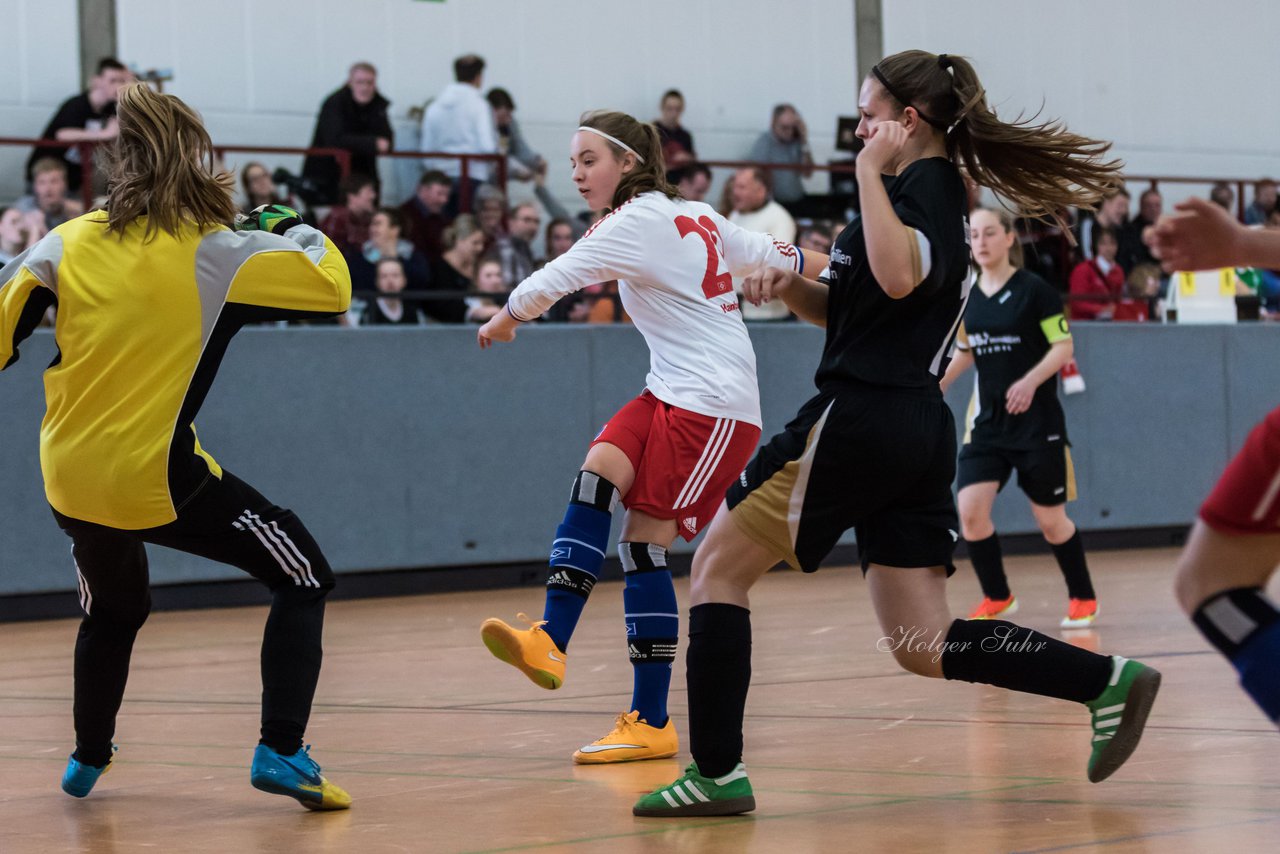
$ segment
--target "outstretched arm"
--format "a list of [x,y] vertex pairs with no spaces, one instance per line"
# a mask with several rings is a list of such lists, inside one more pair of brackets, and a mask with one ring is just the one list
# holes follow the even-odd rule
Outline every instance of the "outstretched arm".
[[1280,268],[1280,235],[1273,231],[1249,228],[1234,220],[1228,212],[1217,205],[1199,198],[1191,198],[1175,206],[1176,213],[1164,216],[1144,234],[1144,239],[1161,262],[1166,272],[1203,270],[1235,266],[1253,266],[1271,269]]

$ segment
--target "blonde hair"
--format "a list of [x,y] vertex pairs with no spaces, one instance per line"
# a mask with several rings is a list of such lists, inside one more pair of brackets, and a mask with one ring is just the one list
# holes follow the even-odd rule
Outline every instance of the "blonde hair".
[[459,243],[482,230],[475,216],[468,214],[459,214],[450,225],[443,230],[442,237],[442,242],[446,249],[452,249]]
[[1070,132],[1059,119],[1035,123],[1036,117],[1004,122],[988,104],[986,94],[972,65],[963,57],[912,50],[888,56],[872,69],[889,99],[903,110],[912,106],[923,120],[945,135],[948,157],[963,166],[979,185],[988,187],[1015,206],[1021,214],[1037,219],[1051,220],[1067,230],[1061,211],[1065,206],[1093,207],[1119,184],[1123,162],[1117,159],[1103,160],[1112,144]]
[[[632,149],[639,157],[634,168],[622,176],[612,198],[610,207],[615,209],[633,197],[645,192],[658,191],[673,199],[681,198],[679,190],[667,180],[661,140],[656,127],[651,123],[644,123],[623,112],[597,110],[583,113],[578,126],[593,128],[619,140]],[[621,160],[624,155],[623,149],[606,139],[605,143],[613,153],[615,159]]]
[[119,131],[116,141],[108,149],[108,232],[122,236],[127,227],[144,215],[147,219],[144,242],[160,231],[176,234],[184,225],[192,224],[201,231],[219,225],[230,226],[236,213],[231,194],[235,179],[228,171],[215,171],[212,142],[199,116],[178,97],[155,92],[145,84],[137,83],[121,89],[117,107]]

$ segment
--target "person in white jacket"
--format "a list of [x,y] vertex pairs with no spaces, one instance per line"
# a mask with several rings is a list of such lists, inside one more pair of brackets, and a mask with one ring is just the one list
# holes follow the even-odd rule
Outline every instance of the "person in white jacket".
[[[513,340],[519,323],[537,318],[559,299],[594,283],[616,280],[622,305],[649,346],[650,368],[644,392],[614,415],[595,438],[575,481],[566,513],[552,544],[544,620],[520,630],[494,618],[484,622],[481,635],[490,651],[547,690],[563,684],[567,645],[605,558],[614,506],[620,500],[627,510],[618,552],[625,575],[624,603],[628,654],[634,669],[634,693],[629,711],[619,715],[613,732],[575,752],[575,763],[592,764],[670,757],[679,749],[666,704],[678,633],[677,605],[666,552],[678,535],[690,541],[709,520],[758,444],[761,422],[755,358],[733,287],[733,278],[772,266],[815,278],[828,258],[737,227],[704,203],[687,201],[667,179],[657,128],[618,111],[585,113],[570,147],[574,183],[590,209],[609,212],[566,252],[520,283],[503,309],[477,332],[481,348]],[[548,379],[547,394],[558,394],[554,379]]]
[[[450,84],[428,105],[423,117],[420,138],[420,151],[456,154],[498,154],[498,143],[492,108],[481,91],[485,64],[483,58],[470,54],[457,58],[454,63],[455,82]],[[462,161],[457,158],[425,158],[424,168],[440,170],[454,180],[454,193],[449,209],[456,212],[462,176]],[[490,180],[493,168],[491,161],[469,162],[466,177],[473,191],[476,185]]]

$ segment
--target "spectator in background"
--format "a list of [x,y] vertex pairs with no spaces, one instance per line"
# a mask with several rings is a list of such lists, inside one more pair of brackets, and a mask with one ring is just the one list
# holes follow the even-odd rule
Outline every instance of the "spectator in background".
[[1130,199],[1128,191],[1122,186],[1104,196],[1095,213],[1081,217],[1078,229],[1079,244],[1085,260],[1094,258],[1092,247],[1096,244],[1093,235],[1098,226],[1110,229],[1116,236],[1123,229],[1128,219]]
[[[66,142],[104,142],[114,139],[118,133],[115,112],[119,89],[133,77],[123,64],[113,58],[105,58],[100,60],[87,90],[64,101],[41,133],[41,139],[53,139]],[[61,161],[66,168],[66,182],[71,191],[75,192],[81,189],[83,172],[78,147],[67,148],[47,146],[36,147],[27,161],[26,176],[28,182],[33,181],[34,164],[43,159],[51,158]]]
[[[0,266],[6,264],[36,243],[43,231],[35,226],[32,216],[26,215],[15,207],[0,207]],[[35,214],[36,218],[42,219],[39,214]]]
[[[785,243],[794,243],[796,235],[796,224],[785,208],[770,198],[769,175],[760,167],[747,167],[736,172],[732,181],[733,210],[727,218],[732,223],[749,231],[766,233]],[[756,306],[744,300],[740,302],[743,320],[783,320],[791,318],[791,314],[783,299],[775,299]]]
[[747,230],[771,234],[775,239],[789,243],[794,242],[796,234],[796,224],[788,212],[775,200],[771,198],[768,173],[758,167],[749,167],[737,170],[732,181],[732,194],[733,208],[728,218],[733,223]]
[[15,205],[22,213],[27,214],[31,229],[39,232],[39,237],[70,219],[80,215],[85,211],[80,201],[68,198],[67,165],[61,159],[45,158],[34,163],[32,170],[33,193],[18,200]]
[[779,169],[771,170],[773,196],[776,201],[789,209],[801,202],[805,196],[802,178],[811,175],[813,162],[807,139],[807,127],[795,107],[785,103],[774,107],[770,130],[761,135],[752,147],[748,156],[748,160],[766,163],[802,165],[803,169]]
[[1265,225],[1270,213],[1276,209],[1277,197],[1277,186],[1275,181],[1271,179],[1262,179],[1255,184],[1253,201],[1246,210],[1244,221],[1245,225]]
[[798,248],[806,249],[826,255],[830,255],[833,242],[830,223],[819,221],[799,229],[796,241]]
[[396,257],[384,257],[377,262],[375,270],[376,291],[387,296],[378,296],[367,304],[361,317],[360,325],[419,325],[422,321],[421,307],[419,303],[398,298],[398,295],[405,291],[408,285],[408,278],[402,261]]
[[676,184],[683,198],[692,201],[704,201],[712,181],[712,175],[708,166],[698,162],[691,162],[680,168],[668,173],[669,179]]
[[547,164],[544,158],[530,147],[524,138],[514,117],[515,106],[513,99],[507,90],[495,87],[487,93],[486,98],[492,111],[497,137],[497,151],[507,157],[509,176],[517,180],[526,181],[546,172]]
[[[422,120],[420,143],[422,151],[458,154],[496,154],[498,150],[497,132],[491,107],[481,92],[485,62],[481,57],[469,54],[458,58],[454,63],[455,82],[450,84],[428,105]],[[425,162],[426,168],[441,171],[455,181],[448,209],[451,215],[459,210],[462,193],[461,162],[455,158],[428,158]],[[490,162],[473,162],[468,165],[467,190],[473,200],[479,184],[491,180],[492,168]]]
[[398,209],[382,208],[372,215],[368,238],[357,251],[344,252],[349,268],[354,291],[371,290],[376,286],[376,264],[386,258],[396,258],[402,262],[409,289],[415,292],[431,288],[431,270],[427,258],[408,240],[403,238],[403,224]]
[[685,103],[682,93],[674,88],[664,93],[660,101],[660,114],[654,123],[658,131],[662,146],[664,161],[668,170],[668,180],[675,182],[673,173],[678,169],[696,160],[693,138],[690,132],[681,125],[680,121],[685,108]]
[[[504,282],[501,262],[496,258],[490,257],[477,262],[474,284],[474,290],[486,293],[499,294],[507,294],[511,290]],[[500,311],[506,300],[499,301],[490,297],[472,296],[465,299],[467,307],[466,322],[483,323],[490,319]]]
[[340,183],[340,191],[344,200],[342,204],[335,205],[320,226],[320,230],[328,236],[346,256],[349,252],[360,249],[369,237],[369,228],[377,203],[377,191],[373,178],[360,174],[351,174]]
[[[1116,261],[1118,242],[1115,230],[1105,225],[1097,225],[1091,232],[1091,257],[1080,262],[1071,273],[1069,291],[1073,299],[1069,301],[1071,320],[1110,320],[1114,312],[1114,298],[1121,296],[1125,283],[1125,274]],[[1074,299],[1082,296],[1086,297],[1097,296],[1103,299]]]
[[1129,274],[1142,265],[1159,263],[1141,237],[1146,228],[1153,226],[1163,212],[1163,198],[1157,189],[1149,188],[1139,196],[1139,214],[1121,229],[1119,240],[1120,246],[1118,260],[1122,268]]
[[1228,183],[1224,182],[1217,182],[1212,188],[1210,192],[1210,201],[1218,205],[1230,213],[1235,216],[1234,208],[1235,198],[1234,191]]
[[281,193],[272,176],[263,163],[252,161],[243,166],[241,172],[241,181],[245,199],[242,211],[247,214],[262,205],[275,204],[283,205],[298,211],[304,221],[310,224],[315,222],[314,215],[306,203],[291,192]]
[[1153,302],[1160,297],[1162,276],[1159,264],[1141,264],[1135,267],[1126,279],[1123,291],[1123,297],[1116,304],[1113,316],[1113,321],[1143,322],[1150,320]]
[[473,289],[473,283],[477,264],[486,244],[486,237],[474,216],[464,214],[458,216],[444,232],[444,251],[440,259],[432,268],[433,289],[443,291],[457,291],[461,295],[456,299],[433,299],[424,303],[424,311],[431,318],[440,322],[455,323],[465,322],[468,307],[462,294]]
[[530,201],[516,205],[510,212],[508,232],[497,237],[492,252],[500,262],[502,278],[508,289],[513,288],[534,272],[535,267],[532,244],[540,229],[541,219],[537,206]]
[[545,255],[538,265],[540,267],[553,260],[568,251],[576,241],[576,237],[573,225],[569,220],[562,218],[554,218],[548,224],[545,235]]
[[[376,87],[377,73],[373,64],[358,61],[350,69],[347,83],[325,99],[322,104],[310,147],[340,148],[349,151],[351,156],[350,172],[369,176],[376,184],[377,155],[392,151],[394,137],[388,116],[389,101],[378,92]],[[340,170],[337,160],[329,155],[309,155],[304,162],[303,175],[315,184],[320,195],[327,201],[338,200]]]
[[431,262],[438,260],[443,250],[442,235],[449,222],[446,209],[453,183],[447,175],[437,170],[431,170],[424,173],[419,180],[415,194],[400,206],[399,211],[407,230],[407,234],[419,251]]
[[486,235],[485,252],[492,250],[507,232],[503,220],[506,213],[506,198],[502,191],[491,185],[479,187],[473,200],[476,220],[481,230]]

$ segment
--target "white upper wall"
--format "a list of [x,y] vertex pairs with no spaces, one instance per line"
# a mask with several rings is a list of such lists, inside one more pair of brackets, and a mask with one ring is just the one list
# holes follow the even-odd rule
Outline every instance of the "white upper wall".
[[[6,39],[6,47],[0,54],[0,120],[0,136],[37,137],[60,103],[79,89],[78,21],[76,0],[0,0],[0,16]],[[31,149],[0,145],[0,199],[11,199],[20,191],[23,169]]]
[[[372,60],[397,120],[451,81],[453,57],[475,51],[488,60],[485,87],[501,85],[513,93],[527,138],[552,162],[552,189],[571,197],[564,157],[580,111],[609,106],[652,118],[662,90],[679,87],[688,99],[685,120],[704,159],[742,158],[778,101],[793,101],[808,121],[816,158],[830,158],[837,115],[856,113],[853,0],[660,0],[584,4],[567,0],[310,0],[289,4],[244,0],[116,0],[120,59],[143,68],[172,68],[175,80],[167,87],[202,112],[217,143],[303,146],[309,143],[320,101],[343,82],[352,60]],[[1083,133],[1110,139],[1133,172],[1217,176],[1280,175],[1280,112],[1271,109],[1277,88],[1271,66],[1280,29],[1280,5],[1253,0],[1079,0],[1075,2],[884,0],[885,51],[916,47],[971,56],[1002,116],[1044,108]],[[79,88],[76,0],[0,0],[10,48],[0,54],[0,135],[36,136],[59,103]],[[0,200],[15,195],[26,151],[0,146]],[[260,158],[297,169],[301,158]]]
[[1127,162],[1130,173],[1206,177],[1280,176],[1280,112],[1277,108],[1276,44],[1280,37],[1280,4],[1255,0],[1086,0],[1065,3],[1004,0],[958,3],[941,0],[886,0],[884,4],[884,41],[887,54],[911,48],[965,55],[973,60],[990,98],[1005,118],[1037,111],[1043,103],[1046,116],[1060,117],[1079,133],[1114,141],[1114,152]]

